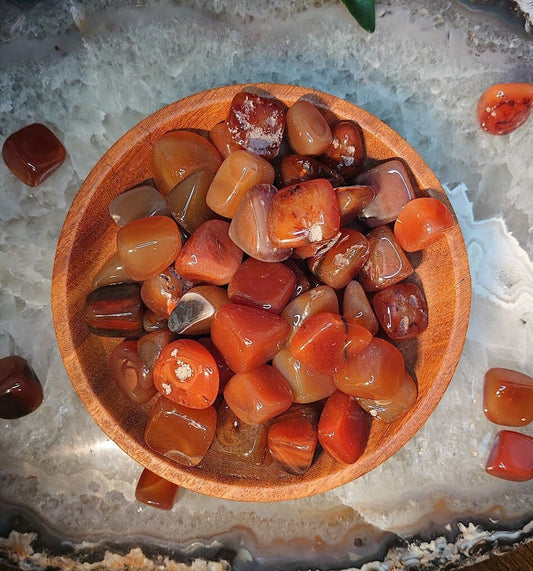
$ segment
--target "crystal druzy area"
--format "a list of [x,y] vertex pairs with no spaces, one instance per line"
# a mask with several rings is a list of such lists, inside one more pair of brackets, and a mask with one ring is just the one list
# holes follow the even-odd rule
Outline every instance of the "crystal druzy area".
[[[489,19],[440,0],[430,10],[423,0],[385,2],[374,36],[359,30],[340,4],[222,2],[212,6],[194,1],[180,6],[164,1],[149,1],[134,9],[124,1],[108,6],[78,0],[49,12],[42,3],[5,3],[2,8],[0,74],[2,139],[33,121],[49,125],[67,149],[68,157],[53,175],[35,187],[27,187],[4,166],[0,172],[0,268],[0,355],[26,354],[44,386],[44,401],[29,416],[4,422],[0,432],[2,549],[15,554],[14,539],[4,542],[11,516],[35,514],[31,522],[39,537],[22,537],[33,550],[30,558],[58,566],[59,539],[49,550],[39,541],[48,531],[38,522],[47,521],[64,540],[96,542],[112,529],[118,542],[130,545],[132,536],[143,553],[140,566],[149,565],[154,547],[174,560],[180,552],[211,559],[218,544],[236,569],[258,569],[260,561],[304,561],[304,566],[355,567],[372,560],[395,566],[409,560],[414,565],[466,564],[480,560],[481,545],[521,541],[529,533],[521,521],[530,519],[531,481],[512,482],[487,474],[484,467],[496,434],[508,428],[491,423],[483,411],[483,376],[492,367],[505,367],[531,374],[528,358],[531,345],[532,255],[529,151],[532,134],[529,120],[508,136],[493,137],[478,127],[475,111],[478,98],[490,84],[525,80],[520,63],[531,59],[530,45],[523,37]],[[74,394],[57,352],[49,311],[49,282],[59,228],[80,183],[109,146],[134,124],[163,105],[205,88],[229,82],[233,82],[272,81],[309,85],[347,99],[383,118],[421,152],[446,188],[467,242],[474,288],[472,318],[464,354],[450,388],[435,413],[414,439],[382,468],[333,492],[303,500],[260,507],[206,498],[179,489],[172,511],[153,509],[133,499],[142,469],[109,442],[94,424]],[[175,490],[158,491],[158,481],[145,478],[138,495],[168,507]],[[352,295],[351,317],[373,319],[370,311]],[[109,548],[120,561],[132,563],[131,555]],[[282,256],[275,245],[249,245]],[[531,437],[531,425],[509,429]],[[114,283],[113,267],[99,286]],[[158,316],[150,310],[142,318],[156,324]],[[205,213],[190,212],[196,225]],[[278,443],[290,429],[281,427]],[[303,456],[292,466],[302,467]],[[95,561],[105,557],[94,551]]]

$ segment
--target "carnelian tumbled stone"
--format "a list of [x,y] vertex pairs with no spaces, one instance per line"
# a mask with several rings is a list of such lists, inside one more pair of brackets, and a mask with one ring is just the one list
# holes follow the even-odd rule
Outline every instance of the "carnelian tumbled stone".
[[212,127],[209,133],[209,140],[217,149],[223,159],[227,158],[228,155],[235,151],[244,148],[236,143],[231,136],[227,128],[225,121],[221,121]]
[[445,231],[450,229],[455,225],[455,221],[450,211],[443,202],[435,198],[415,198],[406,204],[399,213],[394,225],[394,234],[401,247],[408,252],[412,252],[424,249],[439,239]]
[[309,269],[324,283],[335,289],[340,289],[346,286],[354,277],[359,271],[370,255],[370,247],[368,239],[362,234],[353,228],[343,228],[340,232],[340,236],[332,247],[328,249],[326,253],[322,255],[316,255],[308,260]]
[[250,371],[268,362],[282,347],[290,332],[290,325],[284,318],[266,310],[231,303],[221,307],[216,313],[211,326],[211,338],[224,357],[231,369],[239,374]]
[[427,329],[428,323],[428,308],[426,299],[421,289],[415,283],[401,282],[382,289],[375,294],[372,301],[376,316],[384,331],[391,339],[398,341],[417,337]]
[[259,261],[252,258],[247,258],[235,273],[228,285],[228,295],[231,302],[261,308],[279,314],[285,307],[293,295],[296,285],[296,276],[290,268],[278,262],[272,263]]
[[479,123],[482,129],[493,135],[506,135],[512,132],[522,125],[529,117],[533,103],[533,84],[525,83],[504,83],[491,86],[480,96],[477,107],[477,114]]
[[22,417],[32,412],[39,407],[43,399],[43,390],[40,382],[35,372],[29,363],[23,357],[17,356],[9,356],[4,358],[0,359],[0,418],[7,419],[13,419]]
[[503,430],[498,433],[494,440],[487,460],[485,470],[491,475],[503,479],[513,481],[526,481],[533,478],[533,438],[528,435],[508,430]]
[[325,451],[334,459],[340,462],[349,464],[353,463],[361,456],[365,449],[368,440],[370,428],[370,419],[357,402],[355,398],[336,390],[327,400],[319,420],[318,429],[318,440]]
[[127,223],[133,220],[158,215],[169,215],[168,211],[166,201],[158,190],[151,186],[143,185],[125,191],[112,200],[109,205],[109,213],[117,225],[122,227]]
[[332,132],[327,121],[318,108],[310,102],[305,100],[299,100],[292,105],[287,111],[286,124],[287,136],[290,147],[296,153],[303,155],[319,155],[325,152],[329,147],[332,141]]
[[184,282],[178,274],[173,266],[169,267],[147,279],[141,284],[141,297],[146,306],[152,311],[158,315],[167,319],[181,298],[185,286]]
[[346,365],[334,374],[334,380],[338,389],[348,394],[361,398],[367,398],[378,400],[392,398],[399,390],[405,371],[402,353],[391,343],[380,338],[373,338],[368,346],[348,361]]
[[176,130],[165,133],[156,140],[152,148],[152,171],[158,190],[166,197],[175,186],[184,179],[199,169],[206,169],[216,173],[221,163],[221,158],[217,150],[208,140],[194,132],[185,130]]
[[332,129],[332,140],[328,148],[322,158],[325,162],[337,170],[345,177],[355,177],[361,170],[363,161],[366,156],[363,132],[360,126],[355,122],[348,120],[343,120],[336,124]]
[[85,308],[85,318],[90,332],[97,335],[113,337],[138,337],[144,332],[143,325],[143,306],[140,294],[140,286],[136,284],[116,284],[101,287],[89,293],[86,299]]
[[266,364],[247,372],[235,374],[228,382],[224,390],[224,397],[231,410],[244,422],[249,424],[262,423],[268,421],[289,408],[293,402],[292,393],[290,387],[279,371],[273,367]]
[[170,510],[174,505],[177,493],[179,489],[177,485],[159,476],[153,472],[145,468],[141,474],[136,487],[135,494],[135,498],[140,502],[153,507],[164,510]]
[[233,243],[228,234],[229,222],[222,220],[208,220],[199,226],[184,245],[175,262],[175,267],[180,276],[191,281],[202,282],[214,285],[224,285],[228,283],[241,264],[243,253],[241,249]]
[[91,289],[97,289],[104,286],[121,283],[127,283],[135,281],[127,272],[124,268],[124,265],[117,251],[108,260],[99,270],[97,274],[95,275],[91,284]]
[[330,181],[334,187],[338,187],[344,183],[344,180],[340,173],[332,169],[325,164],[314,158],[306,155],[290,154],[282,157],[280,161],[278,178],[280,186],[287,186],[317,178],[322,178]]
[[389,226],[381,226],[368,233],[367,237],[370,247],[370,254],[360,271],[357,278],[365,291],[375,291],[399,282],[412,274],[413,270],[410,262],[405,253],[397,241],[392,231]]
[[290,409],[278,416],[273,422],[268,431],[268,446],[271,453],[285,471],[300,475],[305,473],[311,466],[318,440],[318,412],[315,407],[308,405],[294,405]]
[[491,368],[486,372],[484,380],[483,406],[485,414],[490,421],[500,425],[513,426],[525,426],[533,420],[533,378],[521,372],[505,368]]
[[46,125],[35,123],[22,128],[9,136],[4,142],[2,149],[2,156],[6,165],[13,174],[28,186],[34,187],[38,185],[51,175],[64,161],[66,157],[66,150],[54,133]]
[[364,289],[358,281],[352,280],[346,285],[343,296],[343,316],[345,320],[350,319],[356,321],[361,325],[367,329],[374,335],[379,331],[379,324]]
[[365,185],[352,185],[350,186],[340,186],[335,189],[339,207],[341,226],[343,226],[354,220],[365,207],[371,203],[375,196],[375,191],[371,186]]
[[340,223],[340,217],[335,192],[330,182],[324,179],[315,179],[283,188],[274,196],[268,216],[268,228],[271,240],[278,247],[289,248],[322,243],[334,238],[339,231]]
[[285,129],[286,118],[285,109],[282,104],[274,99],[243,91],[236,94],[232,99],[226,120],[226,127],[234,142],[251,152],[268,160],[275,158],[278,154]]
[[179,339],[170,343],[164,347],[154,366],[153,373],[154,386],[168,399],[178,404],[197,409],[204,409],[212,405],[218,393],[219,385],[218,368],[214,358],[205,347],[197,341],[190,339]]
[[168,267],[176,258],[181,248],[182,243],[181,236],[178,226],[171,218],[163,216],[154,216],[134,220],[128,223],[120,229],[117,235],[117,248],[125,269],[132,278],[139,281],[150,278]]
[[202,409],[195,409],[175,403],[162,396],[156,402],[149,416],[145,430],[145,441],[148,446],[160,454],[185,466],[194,466],[200,463],[210,446],[215,434],[217,418],[216,410],[212,406]]
[[224,217],[232,218],[235,214],[244,195],[253,187],[258,184],[273,184],[275,174],[273,166],[266,160],[246,150],[239,150],[230,154],[223,162],[213,179],[206,195],[206,204],[211,210]]
[[137,340],[126,340],[118,344],[110,355],[109,364],[111,376],[120,390],[125,395],[127,399],[136,404],[142,404],[149,401],[157,392],[153,382],[151,370],[144,363],[138,352]]

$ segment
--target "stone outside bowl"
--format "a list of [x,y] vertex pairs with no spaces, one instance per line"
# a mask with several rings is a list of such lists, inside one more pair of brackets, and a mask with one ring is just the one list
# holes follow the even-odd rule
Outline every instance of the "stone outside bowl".
[[320,493],[354,480],[380,465],[409,441],[429,417],[448,387],[462,351],[470,313],[471,285],[467,255],[459,224],[426,251],[410,256],[415,268],[415,278],[423,287],[429,307],[429,327],[418,339],[400,344],[409,371],[418,385],[418,397],[415,405],[402,419],[390,424],[374,420],[365,453],[352,465],[339,464],[322,452],[305,475],[290,475],[273,462],[269,466],[247,467],[212,449],[197,467],[183,467],[153,451],[143,441],[144,428],[153,400],[141,406],[130,403],[115,386],[108,369],[108,356],[119,340],[90,335],[84,320],[84,304],[94,275],[114,252],[117,227],[107,212],[110,201],[120,193],[151,177],[150,164],[151,147],[156,139],[167,131],[180,128],[208,130],[225,117],[234,94],[244,89],[272,95],[289,106],[301,98],[307,99],[319,106],[330,121],[349,119],[356,121],[363,130],[368,158],[378,160],[399,157],[408,165],[421,195],[437,196],[450,206],[441,184],[425,162],[398,134],[370,113],[348,102],[322,92],[297,86],[265,83],[221,87],[195,94],[162,108],[139,123],[112,146],[96,165],[82,185],[73,202],[60,235],[56,253],[52,284],[52,308],[58,346],[73,386],[90,414],[105,433],[132,458],[144,467],[185,488],[219,498],[260,502],[294,499]]

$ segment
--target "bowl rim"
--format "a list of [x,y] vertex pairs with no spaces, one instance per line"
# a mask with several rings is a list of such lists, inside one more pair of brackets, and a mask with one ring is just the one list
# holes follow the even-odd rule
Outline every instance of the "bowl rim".
[[[437,178],[419,154],[395,131],[374,115],[350,102],[327,93],[306,87],[275,83],[247,83],[219,87],[195,93],[163,107],[145,118],[119,138],[98,161],[80,187],[69,209],[59,236],[53,270],[51,299],[52,313],[56,337],[61,356],[71,382],[85,407],[98,425],[117,445],[142,466],[190,490],[204,494],[226,499],[262,502],[301,498],[327,491],[347,483],[369,471],[359,469],[358,462],[328,471],[312,479],[301,476],[288,482],[266,484],[241,480],[221,482],[215,477],[186,468],[146,450],[122,427],[117,424],[112,415],[101,403],[90,384],[76,354],[76,327],[80,321],[69,321],[70,309],[67,302],[69,289],[69,267],[80,224],[83,218],[87,199],[114,170],[114,164],[124,153],[131,152],[136,140],[148,135],[153,143],[153,134],[172,117],[182,114],[187,110],[217,104],[228,105],[231,96],[242,90],[249,90],[269,93],[283,101],[304,98],[309,99],[337,117],[344,118],[348,109],[365,133],[385,141],[391,151],[406,162],[417,178],[422,173],[429,184],[425,185],[446,202],[453,212],[445,192]],[[454,282],[449,288],[457,303],[442,377],[447,377],[444,382],[434,383],[426,397],[423,409],[411,425],[403,424],[396,435],[366,459],[368,463],[377,462],[374,468],[393,455],[411,439],[427,420],[447,389],[460,358],[466,337],[471,305],[471,281],[465,244],[460,227],[457,223],[453,230],[447,233],[441,244],[455,253]]]

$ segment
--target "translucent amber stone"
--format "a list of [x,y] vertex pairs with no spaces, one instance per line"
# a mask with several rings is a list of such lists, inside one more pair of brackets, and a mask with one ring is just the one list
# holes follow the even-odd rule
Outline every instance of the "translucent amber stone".
[[339,207],[341,226],[344,226],[356,218],[363,209],[371,203],[375,196],[375,191],[371,186],[365,185],[352,185],[350,186],[339,186],[335,190]]
[[401,282],[380,290],[374,296],[372,301],[376,316],[384,331],[391,339],[398,341],[417,337],[427,329],[428,323],[428,308],[426,299],[421,289],[414,283]]
[[238,418],[248,424],[264,423],[288,409],[293,402],[291,388],[278,370],[271,366],[266,364],[247,372],[235,374],[228,382],[224,390],[224,397],[228,405]]
[[246,150],[239,150],[230,154],[223,162],[216,174],[208,190],[206,197],[207,206],[219,215],[229,218],[234,216],[244,195],[253,187],[258,184],[273,184],[275,174],[273,166],[266,160]]
[[207,193],[215,175],[213,171],[206,169],[199,169],[178,183],[170,192],[167,197],[168,208],[172,216],[179,224],[183,228],[191,235],[203,222],[216,217],[216,214],[207,206],[206,201]]
[[286,248],[302,246],[312,243],[322,243],[331,239],[338,234],[340,226],[340,217],[335,192],[330,182],[324,179],[315,179],[283,188],[274,195],[268,217],[268,230],[272,241],[276,246]]
[[108,285],[120,283],[126,283],[134,281],[124,268],[124,265],[117,251],[109,259],[99,270],[93,279],[91,287],[94,289]]
[[217,310],[223,305],[229,303],[228,292],[219,286],[204,285],[194,287],[184,294],[174,309],[169,318],[168,326],[170,330],[180,334],[195,335],[205,335],[210,333],[211,325],[212,321]]
[[156,402],[150,414],[145,431],[145,441],[148,446],[160,454],[185,466],[194,466],[200,463],[212,443],[215,433],[217,418],[216,410],[212,406],[202,409],[194,409],[177,404],[161,396]]
[[135,494],[136,500],[147,505],[164,510],[171,510],[175,503],[176,497],[179,489],[177,485],[161,477],[145,468],[141,474],[136,487]]
[[315,407],[307,405],[293,405],[290,409],[276,418],[270,427],[268,433],[268,445],[270,452],[283,469],[290,473],[301,475],[308,471],[313,461],[318,439],[318,412]]
[[269,184],[261,184],[253,187],[245,194],[230,224],[229,234],[234,243],[247,254],[255,259],[267,262],[279,262],[287,259],[293,252],[293,248],[280,248],[273,245],[268,232],[268,213],[273,198],[277,191],[275,187]]
[[146,306],[152,311],[158,315],[167,319],[181,298],[186,285],[173,266],[169,267],[147,279],[141,284],[141,297]]
[[292,300],[286,307],[281,314],[291,326],[291,331],[287,340],[287,344],[291,342],[295,334],[309,316],[322,312],[339,313],[339,304],[337,296],[335,292],[331,287],[323,285],[308,290]]
[[380,226],[366,235],[370,246],[370,253],[366,262],[363,266],[357,277],[362,286],[365,291],[375,291],[399,282],[403,280],[413,273],[413,269],[410,262],[402,248],[398,244],[392,231],[388,226]]
[[2,157],[9,170],[26,185],[33,187],[37,186],[59,168],[66,158],[66,150],[54,133],[46,125],[35,123],[24,127],[7,137],[2,148]]
[[382,421],[389,423],[393,422],[401,418],[414,406],[417,396],[417,388],[415,383],[409,373],[405,373],[397,393],[389,399],[376,400],[368,399],[357,399],[360,406],[372,416]]
[[399,390],[405,371],[402,353],[391,343],[383,339],[374,337],[368,346],[347,362],[347,364],[334,374],[334,380],[338,389],[355,397],[379,400],[392,398]]
[[352,464],[362,455],[367,445],[370,429],[370,422],[369,415],[361,408],[356,399],[352,396],[336,391],[327,400],[319,420],[318,429],[318,440],[324,450],[335,460],[342,463]]
[[490,421],[504,426],[525,426],[533,420],[533,378],[521,372],[505,368],[491,368],[486,373],[484,379],[483,407],[485,414]]
[[487,460],[485,470],[491,475],[502,479],[519,482],[527,481],[533,478],[533,438],[528,435],[508,430],[503,430],[498,433],[493,442],[490,453]]
[[374,189],[376,194],[374,200],[360,212],[359,216],[371,229],[394,221],[404,205],[415,197],[415,191],[408,172],[403,163],[397,159],[393,159],[384,162],[358,176],[356,180],[357,184],[370,186]]
[[355,122],[348,120],[343,120],[332,127],[332,140],[322,159],[328,164],[339,172],[346,178],[354,177],[361,171],[363,162],[366,154],[365,152],[364,137],[360,126]]
[[290,107],[287,112],[286,123],[287,136],[291,149],[296,153],[303,155],[320,155],[327,151],[332,141],[332,133],[329,125],[322,113],[315,105],[308,101],[304,100],[299,100]]
[[109,205],[109,211],[112,218],[118,226],[123,226],[127,223],[136,219],[158,215],[167,215],[169,214],[165,200],[158,190],[150,186],[144,185],[128,190],[122,193],[112,200]]
[[284,318],[266,310],[235,304],[229,304],[221,307],[216,313],[211,326],[211,338],[224,357],[231,369],[239,374],[250,371],[266,363],[278,352],[285,342],[290,330],[290,326]]
[[23,357],[17,356],[10,356],[0,359],[0,418],[5,419],[13,419],[22,417],[28,415],[39,407],[43,399],[43,391],[42,386],[35,372],[29,363]]
[[364,289],[358,281],[352,280],[346,286],[344,291],[342,304],[343,310],[343,315],[344,319],[350,319],[354,320],[367,329],[374,335],[379,331],[379,324]]
[[359,232],[351,228],[342,228],[340,234],[340,236],[333,246],[323,255],[319,255],[309,259],[309,267],[314,274],[324,283],[335,289],[340,289],[346,286],[354,277],[359,271],[370,255],[370,249],[369,242],[365,236]]
[[259,261],[252,258],[247,258],[234,275],[228,285],[228,297],[234,303],[261,308],[279,314],[291,299],[297,283],[295,274],[290,268],[278,262],[272,263]]
[[290,154],[282,157],[279,166],[279,180],[280,186],[287,186],[302,182],[316,178],[323,178],[330,181],[334,187],[342,185],[344,180],[340,173],[332,169],[325,164],[310,156],[294,154]]
[[306,366],[292,356],[288,348],[282,348],[274,357],[272,363],[275,368],[278,369],[290,386],[293,396],[294,403],[309,403],[318,401],[331,395],[336,389],[333,379],[333,375],[328,373],[321,373]]
[[226,127],[233,140],[242,147],[268,160],[274,159],[278,155],[285,129],[285,109],[283,105],[274,99],[243,91],[236,94],[232,100],[226,120]]
[[506,135],[512,132],[522,125],[529,117],[533,103],[533,84],[525,83],[504,83],[491,86],[480,96],[477,107],[477,114],[479,123],[482,129],[493,135]]
[[203,282],[214,285],[224,285],[228,283],[241,264],[243,253],[241,249],[235,245],[228,235],[229,223],[222,220],[208,220],[201,225],[191,236],[184,245],[175,262],[175,267],[180,276],[194,282]]
[[164,197],[182,180],[199,169],[206,169],[216,173],[221,163],[221,158],[215,147],[205,138],[191,131],[183,130],[176,130],[165,133],[156,140],[152,148],[152,171],[157,187]]
[[225,401],[222,401],[218,408],[218,416],[216,432],[217,441],[223,451],[238,460],[256,465],[261,465],[264,461],[267,450],[268,423],[245,424],[231,409]]
[[235,151],[244,148],[234,141],[227,128],[225,120],[218,123],[210,130],[209,137],[210,142],[215,146],[223,159],[227,158],[228,155]]
[[125,269],[132,278],[139,281],[148,279],[167,268],[176,258],[182,246],[181,236],[178,226],[171,218],[163,216],[154,216],[131,221],[120,229],[117,235],[117,248]]
[[85,317],[90,332],[97,335],[113,337],[139,337],[143,332],[143,306],[140,294],[140,286],[136,284],[118,284],[101,287],[90,292],[86,299],[85,310]]
[[133,340],[126,340],[118,344],[110,355],[110,370],[111,376],[120,390],[125,395],[127,399],[136,404],[142,404],[149,401],[156,393],[156,389],[152,380],[152,374],[149,368],[144,363],[138,352],[137,341]]
[[164,346],[165,346],[176,338],[174,333],[168,330],[160,330],[147,333],[137,340],[137,350],[144,365],[151,371]]
[[399,213],[394,225],[394,234],[399,244],[405,251],[412,252],[424,249],[439,239],[444,233],[455,225],[455,221],[451,213],[444,203],[434,198],[417,198],[408,202]]

